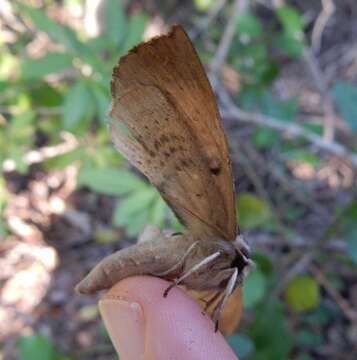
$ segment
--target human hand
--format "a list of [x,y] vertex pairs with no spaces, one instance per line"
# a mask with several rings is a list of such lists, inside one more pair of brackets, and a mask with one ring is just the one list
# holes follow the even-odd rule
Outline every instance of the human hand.
[[214,324],[208,316],[203,315],[199,305],[179,288],[173,288],[167,297],[163,298],[163,292],[169,285],[168,281],[148,276],[137,276],[124,279],[111,288],[99,303],[100,312],[115,348],[120,356],[120,360],[237,360],[237,358],[220,333],[214,331]]

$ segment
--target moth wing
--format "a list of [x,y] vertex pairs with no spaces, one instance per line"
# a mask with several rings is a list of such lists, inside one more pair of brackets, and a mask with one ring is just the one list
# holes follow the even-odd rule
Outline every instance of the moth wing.
[[203,68],[192,44],[182,27],[176,25],[170,33],[139,45],[122,58],[114,69],[111,85],[112,102],[111,117],[125,125],[132,135],[124,137],[119,135],[119,130],[113,132],[113,138],[117,147],[156,187],[183,224],[198,238],[220,237],[233,241],[237,232],[233,183],[227,143],[220,122],[219,114],[213,93]]
[[[219,321],[219,331],[225,336],[231,335],[238,328],[242,315],[243,310],[241,288],[238,286],[228,299],[220,314]],[[190,290],[184,287],[184,290],[192,297],[197,300],[202,309],[204,310],[207,302],[217,293],[213,290],[206,290],[202,291]],[[221,298],[219,297],[205,310],[208,315],[212,317],[215,307]]]

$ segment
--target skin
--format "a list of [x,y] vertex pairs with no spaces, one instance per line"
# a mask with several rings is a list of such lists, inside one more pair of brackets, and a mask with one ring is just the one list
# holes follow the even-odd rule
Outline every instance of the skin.
[[162,297],[162,293],[169,284],[167,281],[149,276],[137,276],[124,279],[112,287],[99,303],[100,311],[113,343],[119,355],[121,360],[178,360],[182,359],[191,360],[238,360],[225,341],[222,335],[213,331],[214,325],[210,318],[204,315],[196,302],[178,288],[174,288],[166,300]]

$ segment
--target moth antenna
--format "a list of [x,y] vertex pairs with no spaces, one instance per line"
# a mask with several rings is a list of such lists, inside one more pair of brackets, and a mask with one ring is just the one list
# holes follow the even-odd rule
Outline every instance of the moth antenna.
[[202,267],[206,265],[214,260],[222,254],[219,251],[205,258],[201,261],[195,265],[184,274],[180,277],[175,280],[165,291],[163,296],[166,297],[171,289],[176,286],[178,285],[185,279],[193,273]]

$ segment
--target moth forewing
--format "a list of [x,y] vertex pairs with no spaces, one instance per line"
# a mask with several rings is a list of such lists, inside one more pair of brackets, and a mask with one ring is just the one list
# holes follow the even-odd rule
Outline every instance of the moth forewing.
[[[174,26],[169,33],[137,46],[121,59],[114,69],[111,83],[112,105],[110,112],[112,122],[109,127],[115,147],[140,171],[150,180],[186,228],[185,233],[180,235],[155,235],[151,241],[147,235],[145,241],[111,255],[96,266],[77,288],[80,292],[89,293],[108,288],[127,276],[147,274],[173,280],[175,285],[181,284],[194,291],[206,291],[218,294],[207,310],[209,314],[231,314],[224,320],[226,329],[232,330],[239,321],[241,310],[240,292],[237,288],[246,272],[245,268],[249,263],[245,251],[236,239],[238,234],[236,219],[233,183],[227,143],[222,128],[215,98],[203,67],[191,42],[181,26]],[[122,122],[131,134],[126,134],[117,127]]]

